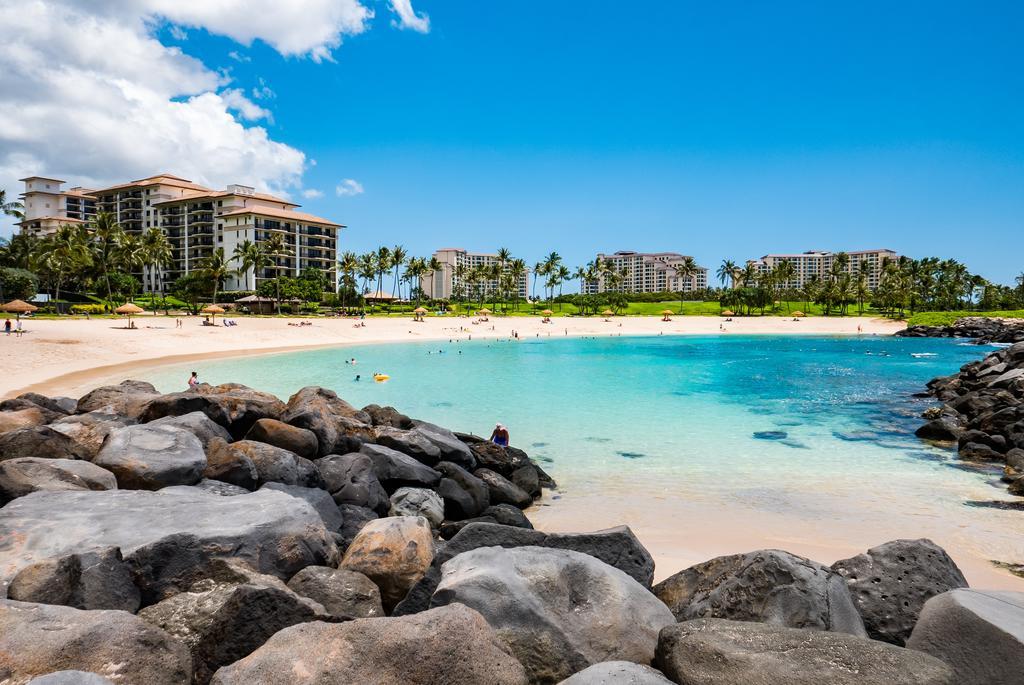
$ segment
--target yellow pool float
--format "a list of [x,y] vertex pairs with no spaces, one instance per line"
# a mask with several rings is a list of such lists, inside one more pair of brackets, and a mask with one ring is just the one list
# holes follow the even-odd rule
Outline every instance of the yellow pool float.
[[386,374],[375,374],[374,376],[374,380],[378,382],[384,382],[390,379],[390,376]]

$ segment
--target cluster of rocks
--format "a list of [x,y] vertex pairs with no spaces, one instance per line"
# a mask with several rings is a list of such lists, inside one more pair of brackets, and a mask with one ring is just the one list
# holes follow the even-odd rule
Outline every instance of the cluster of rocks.
[[941,406],[931,407],[922,415],[928,421],[915,431],[918,437],[939,443],[956,443],[960,458],[973,462],[1004,464],[1003,480],[1009,483],[1010,494],[1024,496],[1024,341],[991,353],[982,359],[966,364],[954,375],[932,379],[927,385],[928,393],[942,402]]
[[521,512],[551,479],[524,454],[405,417],[389,407],[355,409],[328,390],[306,387],[287,401],[234,384],[163,396],[144,383],[130,382],[94,391],[77,401],[25,395],[0,406],[0,683],[7,685],[212,684],[216,685],[461,683],[466,685],[820,683],[939,685],[1018,682],[1024,667],[1024,601],[1018,594],[973,592],[947,553],[927,540],[895,540],[829,567],[776,549],[711,559],[654,584],[653,558],[627,527],[578,534],[552,534],[534,530]]
[[969,338],[976,339],[979,344],[1024,342],[1024,320],[1016,319],[1003,319],[983,317],[965,317],[957,320],[950,326],[911,326],[894,334],[902,337],[961,338]]

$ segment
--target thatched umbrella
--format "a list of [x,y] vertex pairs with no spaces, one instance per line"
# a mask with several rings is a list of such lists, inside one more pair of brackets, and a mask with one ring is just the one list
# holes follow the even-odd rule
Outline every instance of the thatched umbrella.
[[671,321],[670,316],[674,313],[671,309],[666,309],[662,311],[662,315],[663,317],[662,321]]
[[35,311],[39,308],[18,298],[3,305],[2,309],[6,312],[15,313],[18,320],[23,313],[30,313]]
[[734,316],[736,314],[730,310],[726,310],[721,313],[721,316],[728,317]]
[[493,312],[490,310],[486,308],[481,308],[483,309],[478,310],[478,314],[486,316]]
[[542,316],[548,317],[552,316],[554,313],[551,309],[546,309],[541,312]]
[[203,308],[200,312],[207,314],[211,314],[213,317],[213,322],[215,323],[216,314],[222,314],[226,311],[219,306],[215,304],[211,304]]
[[605,317],[605,321],[610,321],[609,317],[613,316],[614,312],[610,309],[606,309],[602,314],[603,317]]
[[128,319],[128,328],[133,328],[132,319],[132,315],[143,313],[144,309],[133,303],[129,302],[115,309],[115,313],[127,315]]
[[414,320],[418,321],[422,321],[424,316],[428,311],[428,310],[421,306],[413,310],[414,316]]
[[801,311],[795,311],[791,314],[795,317],[804,317],[805,313]]

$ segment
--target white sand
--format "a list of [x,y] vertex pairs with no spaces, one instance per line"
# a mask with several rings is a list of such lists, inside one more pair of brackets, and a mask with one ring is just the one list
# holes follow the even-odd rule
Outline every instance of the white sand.
[[902,322],[864,317],[836,318],[809,317],[799,321],[778,317],[736,317],[728,323],[717,317],[677,316],[667,323],[656,317],[614,317],[608,322],[600,318],[553,317],[550,325],[535,317],[491,317],[490,322],[474,325],[466,318],[429,318],[418,324],[407,318],[367,318],[364,327],[356,328],[354,319],[310,319],[312,326],[288,326],[300,319],[238,317],[238,327],[203,327],[197,317],[181,317],[182,328],[176,328],[174,317],[145,315],[135,318],[137,329],[127,331],[125,322],[108,319],[25,319],[25,334],[21,337],[0,335],[0,344],[5,362],[0,380],[0,397],[11,397],[29,389],[54,395],[80,396],[103,381],[128,378],[131,371],[171,362],[182,362],[220,356],[235,356],[324,346],[475,337],[509,337],[514,329],[521,337],[548,336],[586,336],[684,334],[856,334],[859,325],[864,335],[887,335],[905,326]]

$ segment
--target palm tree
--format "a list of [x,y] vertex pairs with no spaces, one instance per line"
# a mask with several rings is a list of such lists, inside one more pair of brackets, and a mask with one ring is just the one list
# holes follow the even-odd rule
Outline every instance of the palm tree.
[[243,280],[246,290],[248,286],[248,273],[251,269],[254,274],[254,289],[256,285],[256,278],[261,270],[270,264],[270,256],[265,252],[264,246],[246,239],[234,248],[230,261],[237,262],[239,266],[236,272]]
[[737,276],[740,271],[735,262],[731,260],[725,259],[718,268],[716,272],[717,277],[724,287],[727,283],[733,284],[737,281]]
[[512,287],[514,308],[518,311],[518,302],[520,294],[520,282],[527,276],[527,267],[526,263],[523,259],[517,258],[510,262],[507,269]]
[[[686,256],[680,264],[676,266],[676,270],[682,280],[690,283],[692,289],[694,289],[695,284],[693,280],[698,271],[698,268],[693,257]],[[682,315],[684,299],[685,295],[681,283],[680,286],[680,302],[679,315]]]
[[343,309],[347,304],[347,296],[349,290],[355,290],[355,283],[356,275],[359,269],[359,258],[354,252],[346,251],[341,256],[338,261],[338,270],[341,275],[342,291],[345,293],[341,302]]
[[79,226],[65,224],[60,226],[52,237],[44,242],[47,261],[56,273],[54,299],[59,302],[60,296],[60,287],[64,276],[67,272],[75,270],[91,263],[91,256],[88,248],[87,235],[84,229]]
[[554,299],[554,289],[558,282],[558,270],[562,260],[561,256],[556,252],[553,251],[543,259],[543,272],[547,279],[545,284],[550,292],[549,301]]
[[391,270],[392,266],[392,255],[390,249],[384,246],[378,248],[375,257],[375,269],[377,276],[377,293],[382,293],[383,283],[383,275]]
[[112,214],[105,212],[98,212],[94,218],[92,228],[93,240],[93,260],[99,264],[102,270],[106,288],[106,296],[109,300],[111,296],[111,289],[109,275],[110,270],[114,263],[116,248],[119,238],[123,231]]
[[234,271],[230,266],[230,260],[225,257],[224,249],[218,246],[211,255],[202,260],[200,264],[200,271],[213,282],[213,296],[212,303],[216,304],[217,296],[224,282]]
[[280,260],[288,257],[292,254],[290,249],[285,243],[283,234],[278,232],[273,232],[263,244],[262,249],[271,262],[267,265],[272,267],[275,273],[276,314],[280,315],[280,306],[281,302],[280,291],[280,271],[281,267]]
[[20,221],[24,220],[24,207],[22,203],[16,200],[12,201],[7,201],[6,190],[0,188],[0,213],[14,218]]
[[454,295],[460,299],[468,299],[468,293],[466,279],[469,269],[464,263],[458,263],[454,268],[454,272],[453,273],[456,287]]
[[537,280],[538,276],[544,275],[544,264],[541,262],[536,262],[533,267],[533,282],[532,295],[531,299],[536,303],[536,288]]
[[[154,282],[158,280],[157,270],[172,261],[172,252],[170,243],[162,230],[156,227],[152,227],[145,232],[142,237],[142,251],[144,267],[148,268]],[[159,277],[160,283],[160,293],[163,297],[163,279]]]
[[376,258],[374,253],[366,253],[359,256],[358,265],[358,275],[362,280],[362,291],[364,295],[368,292],[368,285],[376,276]]
[[[141,238],[137,235],[121,231],[117,238],[114,257],[116,265],[126,274],[130,276],[135,273],[141,272],[145,263],[145,256]],[[132,287],[129,296],[129,301],[134,299],[134,286],[136,281],[133,277],[130,282]]]
[[419,307],[420,297],[422,290],[418,284],[421,278],[425,276],[428,271],[428,266],[427,262],[424,258],[414,257],[408,260],[403,277],[410,285],[411,292],[415,294],[415,299],[416,307]]
[[397,245],[391,251],[391,257],[390,262],[394,271],[393,289],[397,297],[401,298],[401,288],[399,276],[399,269],[406,264],[408,254],[404,247]]

